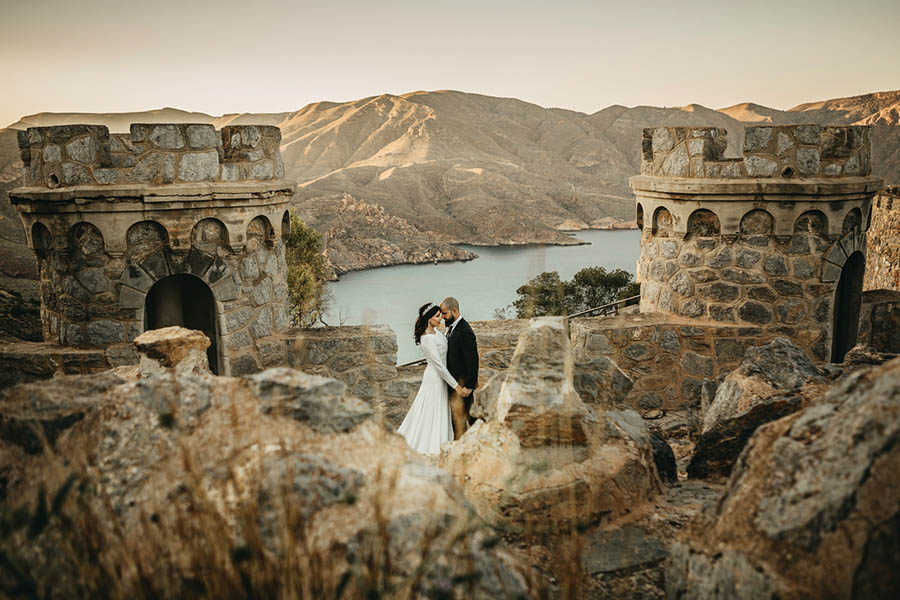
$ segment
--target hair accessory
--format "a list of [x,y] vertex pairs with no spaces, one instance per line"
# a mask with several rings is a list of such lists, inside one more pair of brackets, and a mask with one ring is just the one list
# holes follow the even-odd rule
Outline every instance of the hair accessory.
[[428,304],[425,309],[424,308],[423,314],[427,312],[433,308],[437,306],[436,305],[432,303],[428,303]]

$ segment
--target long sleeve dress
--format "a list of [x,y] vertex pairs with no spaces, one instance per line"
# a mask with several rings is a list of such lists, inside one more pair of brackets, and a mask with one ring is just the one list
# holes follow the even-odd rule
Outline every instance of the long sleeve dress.
[[427,363],[422,382],[413,403],[398,430],[406,439],[410,447],[419,452],[429,454],[438,454],[442,443],[453,439],[453,434],[448,397],[448,385],[454,387],[458,384],[446,368],[446,359],[448,343],[446,337],[438,330],[431,334],[423,335],[420,341]]

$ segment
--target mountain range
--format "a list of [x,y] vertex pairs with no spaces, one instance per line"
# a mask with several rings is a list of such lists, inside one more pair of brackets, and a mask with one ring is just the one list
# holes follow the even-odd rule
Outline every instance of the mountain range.
[[[574,243],[566,231],[627,225],[634,217],[628,178],[639,172],[641,128],[662,125],[708,125],[729,130],[728,155],[739,156],[745,124],[865,124],[873,126],[873,172],[892,184],[900,183],[900,90],[803,104],[785,111],[747,102],[717,110],[694,104],[675,108],[610,106],[592,114],[557,108],[545,108],[520,100],[453,91],[419,92],[398,95],[378,95],[350,102],[316,102],[294,112],[227,114],[219,117],[169,108],[135,113],[41,113],[27,116],[0,132],[0,192],[17,184],[19,168],[14,130],[43,125],[90,123],[107,125],[114,132],[124,132],[132,122],[196,122],[223,125],[256,123],[280,126],[283,136],[282,147],[287,177],[299,182],[295,203],[301,213],[333,243],[340,243],[344,264],[334,264],[338,272],[390,263],[367,261],[372,244],[361,244],[354,255],[355,234],[387,239],[400,222],[404,230],[403,240],[418,239],[417,252],[404,256],[403,242],[390,247],[392,262],[421,261],[452,257],[448,243],[487,245],[535,243]],[[0,242],[3,252],[24,239],[15,214],[4,199],[0,208]],[[373,210],[360,210],[361,204],[380,208],[386,217],[372,218]],[[360,215],[366,217],[365,226],[353,227]]]

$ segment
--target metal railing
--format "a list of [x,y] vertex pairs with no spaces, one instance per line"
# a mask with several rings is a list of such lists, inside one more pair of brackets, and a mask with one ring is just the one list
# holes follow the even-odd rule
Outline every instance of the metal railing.
[[640,295],[636,295],[628,298],[623,299],[597,307],[589,309],[567,316],[568,319],[589,315],[599,311],[598,316],[605,316],[610,314],[610,313],[618,315],[619,307],[626,307],[638,303],[640,299]]
[[[590,315],[593,313],[599,313],[595,316],[606,316],[610,314],[618,315],[620,307],[624,308],[638,303],[640,299],[640,295],[636,295],[628,298],[623,299],[597,307],[596,307],[570,315],[564,317],[568,319]],[[403,367],[420,365],[426,363],[426,360],[424,358],[398,365],[398,368]]]

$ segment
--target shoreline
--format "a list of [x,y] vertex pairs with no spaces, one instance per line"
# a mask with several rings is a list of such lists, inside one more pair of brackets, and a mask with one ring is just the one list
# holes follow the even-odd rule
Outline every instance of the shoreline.
[[[482,244],[466,242],[446,242],[455,247],[464,249],[471,248],[522,248],[542,246],[549,247],[589,246],[594,244],[590,241],[578,240],[571,243],[537,242]],[[402,262],[343,270],[334,269],[335,278],[326,281],[337,282],[344,275],[377,269],[385,269],[399,266],[433,264],[455,262],[466,263],[481,257],[473,251],[474,257],[459,259],[444,259]],[[580,232],[607,231],[631,231],[639,229],[636,225],[631,227],[614,227],[592,228],[573,230],[558,230],[563,233],[575,235]]]

